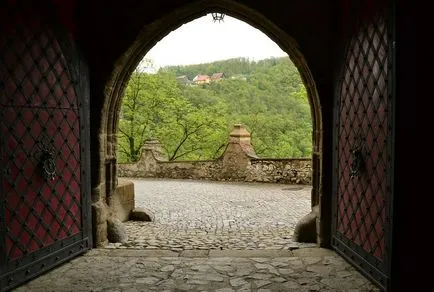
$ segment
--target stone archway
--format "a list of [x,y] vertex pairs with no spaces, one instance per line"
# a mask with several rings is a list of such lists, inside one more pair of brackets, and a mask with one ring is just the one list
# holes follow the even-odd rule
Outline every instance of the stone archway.
[[[100,245],[107,241],[107,230],[106,221],[111,212],[108,203],[115,190],[117,181],[116,166],[116,137],[122,96],[126,85],[132,73],[143,57],[154,45],[168,34],[185,23],[212,12],[221,12],[245,22],[262,31],[285,51],[298,69],[307,91],[313,123],[312,140],[312,211],[320,208],[320,201],[322,169],[322,117],[318,94],[313,77],[301,52],[296,41],[264,16],[248,7],[229,0],[214,0],[210,1],[199,1],[185,6],[168,14],[143,28],[132,45],[128,49],[115,63],[113,71],[105,87],[105,101],[102,109],[101,128],[99,135],[100,147],[100,184],[93,192],[93,229],[95,244]],[[317,228],[317,242],[321,244],[323,238],[327,238],[329,234],[322,234],[323,230],[329,230],[320,224]],[[320,220],[316,220],[321,224],[325,224]]]

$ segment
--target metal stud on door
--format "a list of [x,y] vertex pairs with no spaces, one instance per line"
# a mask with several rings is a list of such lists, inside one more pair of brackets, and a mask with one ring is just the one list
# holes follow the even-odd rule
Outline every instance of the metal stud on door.
[[82,78],[87,78],[84,64],[75,50],[73,42],[66,33],[56,30],[43,18],[37,17],[39,12],[29,5],[10,2],[8,7],[0,7],[0,18],[2,23],[0,37],[0,93],[1,146],[0,201],[0,254],[0,283],[1,291],[10,289],[31,278],[90,248],[89,178],[86,173],[88,166],[88,121],[87,88]]
[[332,244],[334,248],[380,286],[387,289],[389,277],[390,235],[390,222],[392,195],[390,186],[392,177],[392,160],[393,118],[391,109],[393,105],[392,75],[390,39],[391,21],[387,5],[381,2],[365,1],[355,12],[359,20],[356,31],[352,37],[347,48],[342,74],[338,87],[336,102],[335,157],[335,169],[333,213],[333,229]]

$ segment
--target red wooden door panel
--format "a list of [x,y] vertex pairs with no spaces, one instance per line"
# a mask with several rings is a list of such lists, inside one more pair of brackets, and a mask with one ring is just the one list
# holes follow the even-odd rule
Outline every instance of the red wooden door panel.
[[354,12],[359,21],[347,47],[341,78],[339,81],[336,101],[335,158],[335,170],[333,216],[333,231],[332,244],[335,249],[383,288],[387,288],[389,278],[390,232],[390,220],[392,197],[391,189],[392,169],[392,160],[393,118],[392,114],[393,98],[391,66],[392,58],[390,43],[391,20],[388,7],[381,2],[365,1]]
[[38,18],[38,13],[30,6],[12,2],[8,8],[0,7],[1,30],[0,39],[0,132],[1,136],[0,209],[0,283],[1,291],[10,289],[35,276],[90,248],[89,178],[85,169],[89,167],[88,158],[88,104],[86,80],[87,75],[85,66],[69,35],[55,27],[43,18]]

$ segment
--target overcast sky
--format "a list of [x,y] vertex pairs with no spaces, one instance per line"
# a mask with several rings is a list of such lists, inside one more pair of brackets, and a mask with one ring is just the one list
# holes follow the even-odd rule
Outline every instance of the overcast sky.
[[214,61],[238,57],[246,57],[257,60],[273,57],[288,56],[285,52],[262,32],[246,23],[234,18],[225,15],[223,22],[213,22],[211,14],[207,15],[185,24],[169,34],[159,42],[146,54],[145,58],[149,58],[153,60],[156,67],[163,67],[169,65],[180,65],[206,63]]

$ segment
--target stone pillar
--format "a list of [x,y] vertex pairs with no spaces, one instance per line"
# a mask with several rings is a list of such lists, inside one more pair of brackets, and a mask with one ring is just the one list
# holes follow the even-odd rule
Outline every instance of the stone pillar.
[[254,150],[250,142],[250,133],[246,130],[244,126],[240,124],[235,124],[229,136],[229,140],[225,151],[222,157],[223,168],[222,170],[220,179],[229,180],[235,179],[236,180],[243,180],[247,175],[247,169],[250,164],[251,158],[257,158]]
[[162,161],[166,161],[167,160],[163,154],[163,152],[159,140],[155,138],[151,138],[151,139],[146,140],[143,146],[142,153],[142,158],[147,150],[148,151],[152,152],[153,155],[155,159]]
[[250,134],[242,124],[234,124],[231,132],[229,138],[229,142],[234,142],[241,143],[250,144],[250,139],[251,135]]
[[167,160],[163,154],[162,148],[160,143],[157,139],[153,138],[145,141],[144,145],[142,147],[142,151],[141,156],[137,163],[129,164],[125,165],[123,171],[124,174],[127,173],[131,176],[142,177],[155,177],[159,171],[160,162]]
[[233,128],[229,136],[229,144],[239,144],[244,153],[248,156],[252,158],[257,158],[257,156],[251,144],[251,136],[250,134],[245,127],[241,124],[234,124]]

